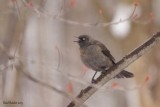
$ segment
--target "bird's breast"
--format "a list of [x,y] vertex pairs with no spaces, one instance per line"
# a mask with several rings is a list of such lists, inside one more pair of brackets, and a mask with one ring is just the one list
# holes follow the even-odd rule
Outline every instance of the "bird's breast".
[[92,46],[90,46],[86,48],[82,49],[80,49],[81,58],[84,64],[88,67],[96,71],[101,71],[102,69],[100,68],[105,67],[107,67],[111,65],[111,61],[103,54],[100,48],[94,45]]

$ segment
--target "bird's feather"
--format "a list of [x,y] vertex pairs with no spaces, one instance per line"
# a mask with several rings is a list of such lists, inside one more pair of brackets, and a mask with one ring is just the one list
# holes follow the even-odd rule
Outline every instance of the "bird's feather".
[[134,77],[134,74],[125,70],[121,71],[115,78],[130,78]]
[[115,63],[115,59],[114,58],[111,54],[109,50],[105,47],[105,45],[100,42],[96,40],[93,42],[98,45],[102,50],[102,53],[106,56],[111,60],[114,65]]

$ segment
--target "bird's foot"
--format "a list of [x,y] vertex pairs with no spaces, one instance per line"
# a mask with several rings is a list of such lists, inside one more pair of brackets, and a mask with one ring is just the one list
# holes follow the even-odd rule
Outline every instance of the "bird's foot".
[[106,73],[106,71],[102,71],[101,74],[101,75],[105,75]]
[[96,80],[92,78],[92,79],[91,83],[94,84],[98,83],[97,82]]

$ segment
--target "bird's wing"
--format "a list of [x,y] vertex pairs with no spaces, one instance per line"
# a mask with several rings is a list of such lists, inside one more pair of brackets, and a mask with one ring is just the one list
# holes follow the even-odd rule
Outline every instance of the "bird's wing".
[[115,65],[115,60],[113,56],[112,56],[110,52],[105,46],[105,45],[98,41],[95,41],[95,45],[96,44],[102,49],[102,53],[109,58],[110,58],[110,59]]

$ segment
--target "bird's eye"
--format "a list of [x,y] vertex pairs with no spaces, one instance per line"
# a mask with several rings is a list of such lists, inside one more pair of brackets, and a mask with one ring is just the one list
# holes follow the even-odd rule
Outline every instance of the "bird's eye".
[[85,39],[87,38],[82,38],[83,41],[87,40]]

